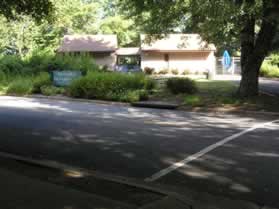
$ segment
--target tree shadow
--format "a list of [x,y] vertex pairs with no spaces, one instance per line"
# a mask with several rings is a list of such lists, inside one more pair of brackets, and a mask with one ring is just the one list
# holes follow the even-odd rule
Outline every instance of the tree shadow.
[[[44,159],[57,161],[71,165],[127,177],[143,179],[149,177],[155,173],[225,138],[259,123],[267,121],[265,117],[249,115],[244,116],[234,115],[191,113],[179,111],[144,109],[114,105],[103,105],[99,104],[55,101],[40,99],[22,99],[11,97],[6,97],[4,102],[0,103],[0,131],[1,135],[0,150],[38,159]],[[256,200],[260,202],[268,203],[272,206],[276,205],[275,197],[279,192],[279,185],[276,179],[279,174],[279,170],[276,166],[279,154],[279,139],[276,125],[263,129],[259,129],[241,137],[232,142],[221,147],[182,168],[177,170],[161,179],[159,183],[194,189],[200,192],[208,192],[219,195],[223,195],[239,199]],[[271,116],[268,120],[272,120]]]

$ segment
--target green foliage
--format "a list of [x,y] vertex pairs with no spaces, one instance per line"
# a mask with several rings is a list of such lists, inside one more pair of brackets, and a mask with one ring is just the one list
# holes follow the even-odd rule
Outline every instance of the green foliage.
[[149,78],[145,78],[144,83],[144,89],[150,91],[156,88],[157,85],[156,84],[155,80]]
[[25,68],[25,64],[23,60],[20,57],[16,56],[1,56],[0,59],[0,71],[1,71],[7,75],[12,75],[21,74],[23,70],[28,68]]
[[136,96],[139,99],[145,97],[145,95],[137,90],[143,90],[146,88],[151,88],[149,82],[151,81],[147,81],[144,75],[140,74],[127,74],[99,72],[93,72],[95,73],[90,73],[86,76],[73,82],[70,86],[68,90],[69,94],[74,97],[78,97],[90,99],[96,99],[115,100],[120,101],[127,100],[135,100]]
[[52,14],[53,10],[53,5],[50,0],[7,0],[3,1],[0,1],[0,13],[9,18],[17,18],[16,14],[25,14],[32,15],[36,20],[40,20],[41,18],[50,16]]
[[195,81],[192,80],[188,78],[171,78],[167,80],[166,85],[169,90],[174,94],[185,93],[189,94],[193,94],[197,92],[197,87]]
[[[260,75],[264,77],[275,78],[279,78],[279,66],[277,65],[272,65],[270,61],[265,61],[262,66],[260,71]],[[273,62],[274,64],[274,61]]]
[[274,54],[276,53],[272,54],[270,58],[271,60],[270,59],[270,64],[275,66],[279,67],[279,53]]
[[172,69],[171,72],[172,74],[176,75],[180,74],[179,73],[178,69]]
[[182,75],[187,75],[191,74],[191,71],[187,69],[185,69],[182,73]]
[[32,91],[33,83],[32,85],[32,80],[29,78],[19,77],[15,79],[14,78],[14,82],[13,80],[8,87],[7,92],[7,94],[16,95],[27,95],[31,93]]
[[169,73],[169,70],[165,68],[166,69],[162,69],[157,73],[160,74],[165,75]]
[[184,102],[186,105],[195,106],[201,106],[203,105],[202,98],[200,96],[196,95],[187,95],[184,100]]
[[[214,1],[196,0],[174,1],[155,1],[145,0],[141,1],[135,0],[122,0],[121,5],[124,13],[137,19],[137,23],[141,25],[144,30],[147,34],[165,34],[173,32],[199,33],[207,40],[214,43],[217,47],[220,54],[225,50],[223,49],[228,49],[233,53],[240,50],[240,32],[245,26],[247,18],[255,19],[254,28],[257,28],[255,35],[260,31],[262,25],[260,23],[267,18],[262,15],[267,13],[263,11],[275,11],[279,9],[277,0],[270,0],[265,4],[263,0],[247,1],[230,1],[224,0]],[[279,34],[278,18],[278,13],[271,13],[271,17],[268,18],[274,26],[278,25],[277,34]],[[277,35],[277,40],[279,36]]]
[[[33,17],[36,13],[36,12],[30,14],[28,11],[18,14],[14,13],[8,16],[16,17],[9,20],[3,15],[1,15],[5,9],[3,8],[0,9],[0,33],[1,38],[0,43],[0,53],[9,54],[16,54],[23,57],[31,54],[35,51],[45,51],[54,52],[59,47],[62,37],[66,34],[90,34],[113,33],[118,35],[120,45],[134,45],[138,44],[138,27],[131,18],[124,18],[116,7],[116,1],[98,0],[99,1],[67,0],[52,0],[48,1],[40,0],[33,1],[26,1],[26,4],[30,5],[29,9],[34,8],[35,2],[43,2],[41,9],[41,16],[47,15],[44,12],[47,5],[51,1],[49,13],[53,14],[52,16],[48,16],[51,21],[48,21],[40,18],[40,21],[35,21]],[[19,6],[24,0],[19,0]],[[11,1],[3,1],[7,3]]]
[[5,83],[7,78],[5,73],[2,71],[0,71],[0,83]]
[[100,71],[101,69],[96,65],[94,61],[91,57],[87,55],[75,56],[75,57],[67,55],[62,56],[62,55],[49,54],[45,53],[37,53],[39,54],[34,53],[31,57],[31,55],[25,58],[20,57],[15,55],[8,55],[0,57],[0,72],[4,72],[3,73],[8,76],[21,75],[35,75],[41,72],[50,72],[54,70],[76,70],[80,71],[84,74],[91,71]]
[[101,32],[105,34],[116,34],[118,37],[120,46],[135,46],[140,43],[139,42],[139,36],[138,32],[136,28],[136,24],[130,19],[126,19],[122,16],[110,16],[112,17],[107,17],[102,23],[100,27]]
[[64,94],[65,90],[64,88],[54,87],[56,86],[44,85],[46,86],[41,86],[40,89],[41,93],[46,96],[52,96],[60,94]]
[[41,72],[38,76],[35,77],[33,83],[33,87],[32,92],[35,93],[41,93],[41,87],[51,85],[52,81],[51,83],[51,78],[49,73],[45,72]]

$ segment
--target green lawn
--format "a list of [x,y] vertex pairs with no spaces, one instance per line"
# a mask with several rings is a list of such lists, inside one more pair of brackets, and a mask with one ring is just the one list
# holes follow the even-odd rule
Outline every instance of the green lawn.
[[237,109],[256,110],[279,111],[279,98],[273,97],[267,95],[261,94],[258,96],[246,99],[239,98],[236,94],[238,86],[234,82],[228,81],[209,81],[201,80],[196,82],[199,90],[198,94],[192,95],[184,95],[184,106],[189,107],[204,107],[208,108],[223,107],[233,108]]
[[164,89],[159,90],[150,98],[153,100],[159,100],[175,102],[181,104],[182,104],[182,108],[189,109],[197,108],[205,110],[209,108],[226,108],[234,110],[256,110],[275,111],[279,111],[279,98],[273,97],[266,95],[261,94],[259,96],[247,99],[242,99],[236,96],[237,88],[238,88],[237,84],[231,81],[215,81],[201,80],[197,80],[198,93],[191,95],[182,94],[176,95],[171,94],[168,90]]

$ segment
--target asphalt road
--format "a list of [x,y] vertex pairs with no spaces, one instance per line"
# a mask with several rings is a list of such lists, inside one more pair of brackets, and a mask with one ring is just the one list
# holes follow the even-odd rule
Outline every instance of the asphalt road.
[[260,80],[260,90],[265,91],[263,92],[269,93],[276,96],[279,96],[279,79],[277,82],[277,80],[261,79]]
[[[54,101],[42,99],[27,99],[11,97],[0,97],[0,151],[8,152],[38,159],[44,159],[53,160],[110,174],[144,180],[173,165],[178,165],[174,169],[155,180],[155,182],[182,188],[187,188],[200,192],[205,192],[237,199],[248,200],[273,207],[279,207],[278,197],[279,191],[279,124],[276,122],[255,128],[254,126],[279,119],[279,116],[256,116],[218,115],[191,113],[179,111],[160,110],[84,103]],[[189,158],[192,159],[183,166],[176,162]],[[191,157],[202,150],[207,151],[200,155]],[[217,143],[225,139],[230,139],[223,144]],[[213,146],[214,149],[204,150]]]

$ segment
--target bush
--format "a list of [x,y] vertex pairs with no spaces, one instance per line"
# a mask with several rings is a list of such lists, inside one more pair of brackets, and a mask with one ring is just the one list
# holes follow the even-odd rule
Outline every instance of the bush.
[[156,84],[155,80],[146,78],[145,81],[144,85],[144,89],[149,91],[155,89],[156,88]]
[[279,54],[278,53],[276,54],[272,54],[270,58],[271,59],[270,62],[271,65],[275,65],[275,66],[279,67]]
[[264,77],[278,77],[279,79],[279,67],[275,65],[271,65],[269,62],[265,61],[262,66],[260,71],[260,75]]
[[32,91],[33,84],[31,79],[23,78],[19,78],[15,80],[8,86],[7,93],[7,94],[20,95],[27,95],[31,93]]
[[191,71],[187,69],[185,69],[182,73],[182,75],[187,75],[191,74]]
[[179,73],[178,69],[173,69],[171,70],[172,74],[176,75],[180,74]]
[[[143,74],[125,74],[110,72],[112,73],[99,72],[95,72],[89,74],[86,76],[74,81],[68,88],[68,92],[70,96],[83,98],[94,99],[101,99],[123,101],[134,100],[136,93],[133,92],[135,91],[153,88],[153,84],[151,84],[152,81],[147,80]],[[137,98],[140,99],[138,92],[137,94]]]
[[95,64],[93,58],[88,55],[71,56],[69,55],[60,55],[45,53],[35,53],[27,57],[23,58],[18,56],[10,55],[0,56],[0,69],[5,75],[10,76],[20,75],[23,76],[31,76],[39,74],[41,72],[50,72],[56,70],[76,70],[81,71],[84,75],[88,72],[95,71],[101,71],[101,68]]
[[187,95],[185,98],[184,102],[186,105],[195,106],[202,106],[203,104],[202,98],[200,96],[196,95]]
[[83,72],[83,74],[85,74],[90,71],[101,70],[101,68],[95,64],[93,58],[88,55],[82,54],[78,56],[72,56],[65,54],[66,55],[57,54],[59,55],[38,54],[33,54],[28,60],[28,65],[33,68],[38,70],[39,71],[49,72],[57,70],[59,71],[68,70],[77,70]]
[[158,74],[160,74],[164,75],[169,73],[169,70],[167,69],[163,69],[159,71]]
[[57,87],[53,86],[42,86],[40,89],[40,90],[42,94],[47,96],[51,96],[59,94],[64,94],[65,90],[62,88]]
[[2,71],[0,71],[0,83],[5,83],[7,79],[6,74]]
[[32,92],[35,93],[41,93],[41,87],[50,85],[52,84],[50,74],[46,72],[43,72],[41,73],[37,76],[35,78],[33,82],[33,87]]
[[0,70],[7,75],[14,75],[21,74],[24,72],[22,71],[25,66],[25,65],[22,59],[18,56],[10,55],[6,55],[8,56],[1,56],[0,59]]
[[146,67],[144,69],[144,73],[148,75],[150,75],[154,73],[155,71],[155,69],[154,68]]
[[184,93],[193,94],[197,92],[197,87],[195,81],[192,80],[187,78],[171,78],[167,80],[166,85],[169,90],[174,94]]

